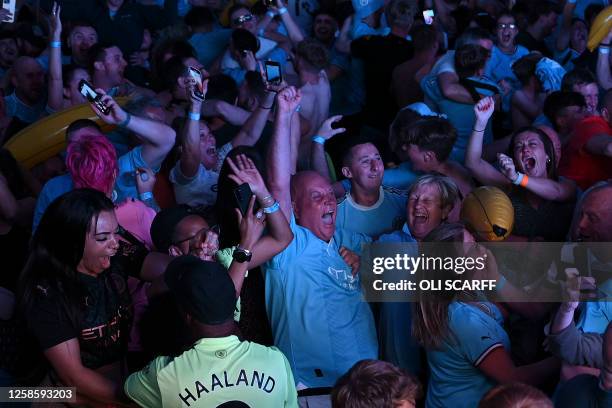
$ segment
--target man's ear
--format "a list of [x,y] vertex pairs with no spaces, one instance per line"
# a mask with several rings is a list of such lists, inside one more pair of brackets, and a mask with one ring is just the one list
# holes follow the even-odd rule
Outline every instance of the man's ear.
[[168,251],[171,256],[176,257],[184,254],[182,252],[178,247],[174,246],[176,245],[171,245],[168,250]]
[[610,121],[610,110],[609,112],[608,108],[605,107],[601,109],[601,114],[604,119],[609,123]]
[[101,61],[97,61],[95,62],[94,63],[94,69],[98,71],[104,71],[104,63]]
[[423,156],[423,161],[426,163],[430,163],[436,160],[435,152],[427,150],[429,151],[425,151],[421,152]]
[[349,179],[352,178],[352,174],[349,168],[345,166],[344,165],[341,169],[342,174],[344,177]]
[[291,203],[294,216],[297,221],[300,217],[299,211],[295,201],[292,201]]
[[62,90],[63,96],[65,99],[69,99],[70,97],[70,92],[67,90],[68,89],[64,87]]

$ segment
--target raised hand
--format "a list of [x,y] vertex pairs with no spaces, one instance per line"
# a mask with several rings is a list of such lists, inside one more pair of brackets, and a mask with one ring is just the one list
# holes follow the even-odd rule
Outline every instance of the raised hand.
[[238,219],[240,234],[240,246],[246,249],[251,250],[262,234],[265,227],[265,214],[260,210],[254,214],[255,195],[253,195],[250,200],[248,209],[245,215],[243,217],[239,209],[235,209]]
[[229,174],[229,178],[237,184],[240,185],[244,183],[248,183],[252,191],[256,196],[260,200],[269,195],[269,192],[265,184],[261,175],[257,169],[253,161],[244,154],[241,154],[236,156],[234,160],[229,157],[226,159],[231,169],[233,174]]
[[281,113],[285,113],[287,114],[295,112],[301,101],[301,91],[293,86],[290,86],[283,89],[278,93],[277,97],[277,101],[278,111]]
[[493,97],[485,97],[478,102],[474,107],[474,111],[476,116],[476,123],[479,127],[474,126],[476,130],[484,130],[487,124],[493,113],[495,106],[495,101]]
[[498,164],[500,168],[501,173],[512,182],[516,180],[518,176],[513,159],[506,155],[501,153],[497,155],[498,160]]
[[345,132],[347,130],[344,128],[339,128],[333,129],[332,124],[342,119],[342,115],[337,115],[329,118],[324,121],[316,134],[318,136],[322,136],[326,141],[330,139],[337,134]]
[[105,91],[101,89],[96,89],[97,93],[102,95],[101,100],[109,109],[108,115],[106,115],[97,107],[95,103],[90,103],[90,105],[96,114],[105,122],[109,124],[116,125],[123,123],[127,119],[128,115],[110,95],[107,95]]
[[61,10],[61,6],[54,2],[52,8],[52,13],[50,17],[50,30],[51,36],[53,41],[60,41],[61,39],[62,25],[60,16]]

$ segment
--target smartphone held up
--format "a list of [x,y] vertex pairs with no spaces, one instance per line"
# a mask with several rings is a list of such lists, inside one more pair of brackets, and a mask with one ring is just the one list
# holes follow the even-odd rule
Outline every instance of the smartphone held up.
[[97,93],[93,87],[89,82],[83,79],[79,82],[78,89],[82,96],[86,98],[89,102],[94,104],[104,115],[108,115],[110,113],[110,109],[102,100],[102,94]]
[[264,67],[265,65],[265,71],[266,79],[269,84],[276,85],[280,85],[283,79],[282,77],[281,68],[279,63],[275,61],[266,61]]
[[190,66],[188,69],[190,78],[194,79],[195,85],[192,90],[192,93],[195,98],[201,101],[205,100],[204,87],[204,83],[205,79],[199,69]]

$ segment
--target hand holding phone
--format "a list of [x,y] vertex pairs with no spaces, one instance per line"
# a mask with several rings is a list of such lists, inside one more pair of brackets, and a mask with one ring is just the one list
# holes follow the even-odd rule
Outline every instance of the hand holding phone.
[[265,65],[265,70],[266,80],[269,84],[273,85],[277,85],[281,84],[283,79],[282,77],[281,68],[279,63],[275,61],[266,61],[264,67]]
[[190,78],[192,78],[195,82],[195,84],[191,91],[194,98],[204,102],[205,96],[204,81],[208,78],[204,79],[200,70],[194,67],[189,67],[188,69]]
[[102,100],[102,95],[96,92],[92,85],[84,79],[79,82],[78,89],[79,91],[89,102],[94,104],[104,115],[108,115],[110,113],[110,109]]
[[234,195],[237,206],[243,216],[245,216],[248,210],[250,200],[253,194],[251,189],[248,183],[243,183],[234,189]]

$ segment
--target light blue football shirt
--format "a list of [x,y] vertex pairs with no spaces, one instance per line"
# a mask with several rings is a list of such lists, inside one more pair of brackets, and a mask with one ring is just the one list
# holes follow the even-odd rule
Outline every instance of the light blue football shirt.
[[498,308],[490,302],[480,302],[472,304],[454,301],[449,306],[449,338],[445,341],[440,350],[428,350],[427,354],[431,375],[428,388],[426,403],[426,408],[475,408],[488,390],[497,384],[482,372],[477,367],[491,351],[501,346],[510,351],[510,342],[507,334],[502,327],[503,318]]
[[390,188],[381,186],[378,200],[374,205],[367,207],[356,203],[348,191],[342,201],[338,204],[337,208],[336,227],[363,234],[373,237],[399,229],[406,218],[407,195],[405,191]]
[[321,240],[308,229],[298,225],[292,215],[290,223],[294,238],[287,248],[264,265],[266,294],[266,308],[271,324],[275,344],[286,356],[292,368],[295,381],[307,387],[332,387],[337,379],[346,372],[357,362],[363,359],[377,359],[378,347],[374,322],[370,306],[363,301],[359,275],[353,276],[350,268],[343,260],[338,251],[343,246],[357,253],[361,253],[361,244],[372,241],[365,235],[354,233],[338,228],[329,244]]

